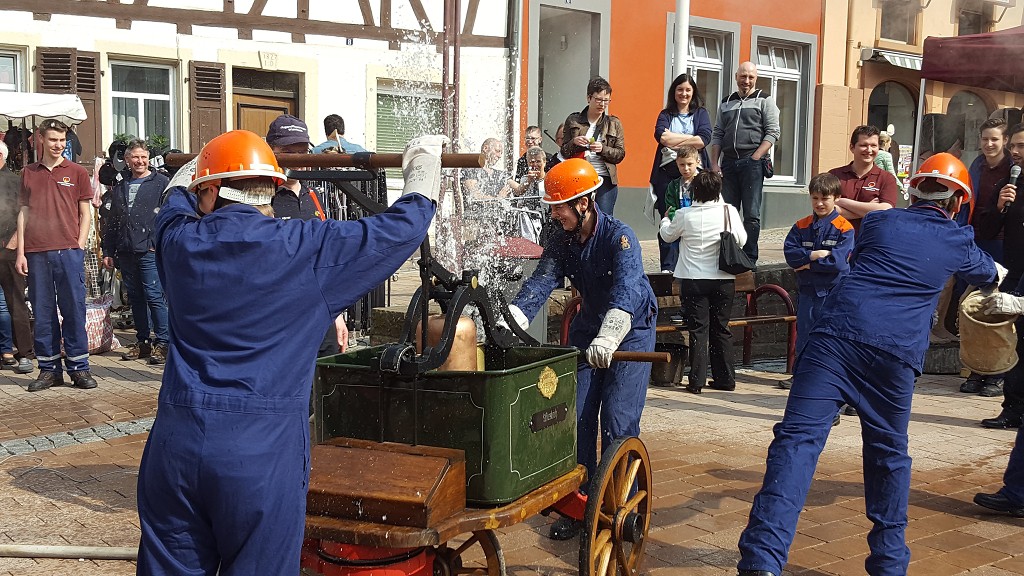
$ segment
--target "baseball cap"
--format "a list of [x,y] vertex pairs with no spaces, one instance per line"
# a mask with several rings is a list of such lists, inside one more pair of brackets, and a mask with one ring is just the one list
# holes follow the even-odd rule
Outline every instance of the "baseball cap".
[[307,125],[301,120],[289,114],[283,114],[274,119],[270,125],[266,138],[267,143],[272,146],[285,146],[300,143],[311,145],[308,132]]

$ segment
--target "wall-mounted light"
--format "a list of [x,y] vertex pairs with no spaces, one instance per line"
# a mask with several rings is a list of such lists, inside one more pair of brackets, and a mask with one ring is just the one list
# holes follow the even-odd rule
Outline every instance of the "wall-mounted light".
[[561,35],[560,38],[560,49],[563,51],[567,50],[568,44],[566,35]]

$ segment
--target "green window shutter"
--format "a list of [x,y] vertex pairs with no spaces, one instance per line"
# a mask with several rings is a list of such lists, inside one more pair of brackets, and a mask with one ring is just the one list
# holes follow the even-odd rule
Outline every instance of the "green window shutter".
[[[440,133],[441,107],[441,99],[432,97],[377,93],[377,134],[376,153],[400,153],[411,139],[421,135]],[[396,168],[387,170],[389,178],[401,178],[401,170]]]

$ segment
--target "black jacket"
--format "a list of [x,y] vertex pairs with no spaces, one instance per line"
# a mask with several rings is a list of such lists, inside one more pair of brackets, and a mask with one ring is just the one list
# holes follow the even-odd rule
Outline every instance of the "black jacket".
[[16,231],[17,217],[20,209],[19,204],[19,199],[21,183],[21,178],[5,167],[0,170],[0,248],[4,247]]
[[102,247],[105,255],[111,257],[117,254],[145,253],[154,247],[155,219],[163,192],[169,181],[168,177],[153,171],[149,176],[143,178],[133,203],[129,209],[128,200],[130,177],[117,184],[106,197],[106,201],[103,207],[109,215],[109,219],[103,224]]

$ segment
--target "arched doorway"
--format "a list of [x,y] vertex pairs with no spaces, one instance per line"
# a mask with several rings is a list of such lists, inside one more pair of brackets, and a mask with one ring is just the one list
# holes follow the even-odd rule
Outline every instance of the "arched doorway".
[[960,137],[962,148],[961,160],[968,166],[980,154],[979,143],[979,131],[981,124],[987,120],[989,111],[983,99],[975,93],[968,91],[960,91],[951,98],[947,108],[947,115]]
[[[909,168],[910,150],[913,145],[915,128],[917,103],[908,89],[898,82],[886,81],[876,86],[872,91],[869,98],[867,124],[875,126],[882,130],[887,130],[889,126],[893,126],[893,146],[889,149],[897,168],[897,172],[902,178]],[[900,145],[904,147],[905,153],[901,155]]]

